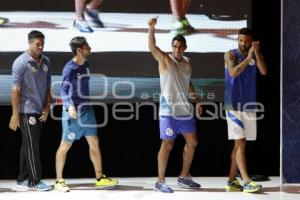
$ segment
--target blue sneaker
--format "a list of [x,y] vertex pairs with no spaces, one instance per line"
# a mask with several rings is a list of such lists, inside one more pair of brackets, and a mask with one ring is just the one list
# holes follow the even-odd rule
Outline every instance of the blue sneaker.
[[41,191],[47,191],[52,189],[52,187],[40,181],[37,185],[30,187],[30,190]]
[[29,190],[29,187],[28,180],[25,180],[21,181],[17,181],[17,184],[16,189],[19,190]]
[[165,182],[165,181],[161,182],[156,182],[155,187],[155,191],[157,191],[165,193],[172,193],[174,192],[173,189],[170,188]]
[[96,10],[85,8],[86,19],[90,22],[96,27],[100,28],[104,28],[104,24],[103,23],[99,18],[98,11]]
[[183,177],[179,176],[177,180],[177,184],[184,188],[192,189],[196,189],[201,187],[201,185],[193,181],[191,177]]
[[93,31],[93,30],[88,24],[86,20],[75,20],[73,24],[73,26],[81,32],[88,33],[92,33]]

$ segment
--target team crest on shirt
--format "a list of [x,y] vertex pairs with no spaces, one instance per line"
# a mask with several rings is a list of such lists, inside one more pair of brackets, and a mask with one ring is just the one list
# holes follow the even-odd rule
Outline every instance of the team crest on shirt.
[[47,65],[43,64],[42,69],[44,72],[48,72],[48,68]]
[[74,132],[70,132],[67,137],[68,137],[69,140],[74,140],[75,138],[75,133]]
[[32,65],[31,70],[33,73],[37,72],[37,69],[34,65],[33,67]]
[[32,116],[31,116],[28,121],[29,121],[30,126],[31,125],[35,125],[36,123],[36,118]]
[[171,136],[174,134],[173,129],[171,128],[167,128],[166,131],[166,135]]

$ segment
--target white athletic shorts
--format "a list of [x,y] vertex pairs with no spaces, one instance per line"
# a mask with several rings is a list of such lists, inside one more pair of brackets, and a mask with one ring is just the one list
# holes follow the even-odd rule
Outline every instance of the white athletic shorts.
[[228,128],[228,139],[231,140],[235,140],[244,138],[247,140],[252,141],[256,140],[257,135],[256,114],[255,112],[251,112],[233,111],[226,111],[227,124]]

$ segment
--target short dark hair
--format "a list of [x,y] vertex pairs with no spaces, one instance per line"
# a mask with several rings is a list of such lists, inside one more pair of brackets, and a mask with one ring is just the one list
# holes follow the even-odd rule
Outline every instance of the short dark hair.
[[183,43],[185,47],[187,47],[186,40],[184,36],[180,35],[175,35],[177,36],[174,36],[172,40],[172,45],[175,40],[178,41],[182,42]]
[[78,37],[73,37],[75,38],[71,39],[70,44],[69,44],[73,54],[76,55],[76,52],[77,48],[83,48],[84,45],[88,44],[85,37],[77,36]]
[[41,32],[36,30],[32,30],[29,34],[28,32],[28,41],[30,42],[34,39],[40,38],[43,39],[45,38],[44,34]]
[[238,33],[239,34],[245,35],[253,37],[253,33],[251,29],[249,28],[241,28]]

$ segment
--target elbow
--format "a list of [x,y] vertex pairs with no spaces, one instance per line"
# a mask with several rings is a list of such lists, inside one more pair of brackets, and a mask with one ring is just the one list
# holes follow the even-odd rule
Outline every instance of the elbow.
[[20,87],[18,85],[14,85],[12,88],[12,93],[15,94],[19,94],[20,92]]
[[155,45],[151,44],[149,44],[148,47],[151,52],[155,49]]
[[262,75],[265,75],[263,76],[267,75],[268,71],[267,68],[263,71]]
[[237,75],[237,73],[233,71],[229,71],[229,75],[231,78],[235,78]]
[[267,75],[267,71],[268,71],[266,67],[265,69],[261,70],[260,73],[261,75],[266,76]]

